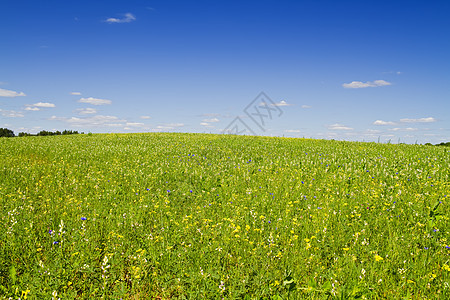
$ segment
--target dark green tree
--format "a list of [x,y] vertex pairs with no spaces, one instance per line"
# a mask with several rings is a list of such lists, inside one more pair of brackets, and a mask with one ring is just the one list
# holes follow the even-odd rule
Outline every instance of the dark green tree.
[[5,128],[0,128],[0,137],[13,137],[15,136],[13,131],[9,129]]

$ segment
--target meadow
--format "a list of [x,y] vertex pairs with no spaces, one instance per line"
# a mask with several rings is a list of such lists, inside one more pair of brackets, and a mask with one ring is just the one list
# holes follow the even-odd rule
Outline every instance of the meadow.
[[6,299],[308,299],[450,299],[449,182],[450,149],[446,147],[369,143],[283,138],[171,133],[148,133],[144,134],[115,134],[6,138],[0,138],[0,297]]

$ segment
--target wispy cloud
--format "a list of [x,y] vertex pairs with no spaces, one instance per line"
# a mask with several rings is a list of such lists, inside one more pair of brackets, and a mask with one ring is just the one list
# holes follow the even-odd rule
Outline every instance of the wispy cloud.
[[216,128],[215,127],[215,126],[209,123],[205,122],[202,122],[199,124],[205,128],[212,129]]
[[419,128],[414,128],[408,127],[410,128],[394,128],[388,130],[390,131],[417,131],[418,129]]
[[135,122],[127,122],[123,128],[125,130],[139,131],[146,130],[150,130],[150,127],[149,127],[143,123]]
[[112,101],[110,100],[105,99],[101,99],[90,97],[88,98],[81,98],[81,99],[77,101],[81,103],[86,103],[94,105],[108,105],[112,103]]
[[144,123],[136,122],[126,122],[125,126],[126,125],[128,127],[144,127],[145,125]]
[[136,20],[135,16],[134,15],[130,13],[126,13],[123,18],[109,18],[105,20],[105,22],[110,23],[128,23]]
[[0,87],[0,97],[8,97],[13,98],[21,96],[26,96],[26,94],[22,92],[18,92],[10,90],[2,89]]
[[204,117],[217,117],[221,115],[217,113],[216,113],[205,113],[199,116]]
[[97,112],[97,110],[93,108],[81,108],[76,110],[77,113],[83,115],[92,114],[96,114]]
[[203,122],[211,123],[215,123],[221,121],[217,118],[212,118],[210,119],[204,119]]
[[392,84],[384,80],[376,80],[374,81],[369,81],[365,82],[357,81],[353,81],[350,83],[345,83],[341,85],[345,88],[351,88],[355,89],[356,88],[361,88],[374,87],[387,86]]
[[390,71],[386,72],[381,72],[384,74],[393,74],[400,75],[404,73],[400,71],[399,71]]
[[306,109],[312,108],[312,106],[308,105],[302,105],[301,108]]
[[373,122],[373,125],[396,125],[396,123],[391,121],[389,121],[377,120]]
[[400,122],[407,123],[427,123],[436,122],[437,120],[435,118],[431,117],[425,117],[427,118],[412,119],[406,118],[400,119]]
[[74,95],[81,95],[81,92],[72,92],[69,94]]
[[167,123],[169,124],[165,124],[159,125],[158,124],[157,129],[168,130],[174,129],[176,128],[185,126],[185,124],[181,123]]
[[273,104],[273,106],[281,106],[279,107],[286,106],[290,106],[293,104],[290,104],[283,100],[280,100],[282,101]]
[[15,118],[20,117],[24,117],[24,115],[20,112],[15,111],[11,110],[4,110],[0,109],[0,114],[5,117]]
[[48,120],[58,121],[62,121],[74,126],[86,126],[91,127],[96,126],[118,127],[122,127],[126,125],[127,121],[114,116],[95,115],[97,116],[78,118],[80,117],[71,117],[69,118],[65,117],[61,117],[53,116]]
[[42,107],[43,108],[52,108],[56,107],[55,104],[46,102],[37,102],[39,103],[31,104],[27,104],[25,110],[28,111],[40,111]]
[[284,131],[287,133],[300,133],[301,131],[297,129],[288,129]]
[[374,134],[381,133],[381,131],[379,130],[371,129],[367,129],[365,132],[365,134]]
[[349,127],[346,126],[338,123],[334,124],[330,125],[329,124],[328,129],[333,130],[353,130],[353,128]]
[[151,117],[149,116],[142,116],[139,118],[144,119],[151,119]]

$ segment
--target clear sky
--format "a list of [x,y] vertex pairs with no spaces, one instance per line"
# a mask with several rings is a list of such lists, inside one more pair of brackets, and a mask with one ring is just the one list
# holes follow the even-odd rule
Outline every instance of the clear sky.
[[320,138],[346,140],[418,143],[450,141],[450,1],[320,1],[187,1],[155,0],[107,1],[1,0],[0,8],[0,126],[12,129],[15,133],[70,129],[87,132],[146,132],[161,131],[221,133],[235,130],[247,134]]

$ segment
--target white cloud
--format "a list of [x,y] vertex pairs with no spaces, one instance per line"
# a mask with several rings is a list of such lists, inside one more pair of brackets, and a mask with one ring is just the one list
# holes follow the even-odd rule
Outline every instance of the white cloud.
[[74,126],[89,126],[93,127],[94,126],[121,127],[125,126],[127,121],[114,116],[95,115],[97,116],[85,117],[81,118],[77,117],[69,117],[71,118],[53,116],[48,120],[62,121]]
[[400,71],[399,71],[390,71],[386,72],[381,72],[384,74],[393,74],[400,75],[404,73]]
[[210,119],[204,119],[203,122],[212,123],[219,122],[220,120],[216,118],[212,118]]
[[41,110],[37,107],[32,106],[28,106],[24,109],[27,111],[39,111]]
[[437,120],[435,118],[431,117],[426,117],[428,118],[411,119],[408,118],[400,119],[400,122],[407,123],[427,123],[436,122]]
[[302,105],[301,108],[306,109],[312,108],[312,106],[308,105]]
[[292,104],[288,104],[286,101],[282,100],[280,102],[272,104],[274,106],[289,106]]
[[25,116],[21,113],[16,111],[10,110],[4,110],[0,109],[0,114],[5,117],[9,117],[14,118],[19,117],[23,117]]
[[217,113],[204,113],[206,114],[202,114],[201,116],[206,117],[217,117],[221,115]]
[[299,133],[302,131],[295,129],[289,129],[284,131],[287,133]]
[[130,13],[126,13],[123,18],[109,18],[105,20],[105,22],[110,23],[128,23],[136,20],[135,16],[134,15]]
[[64,117],[63,117],[52,116],[47,120],[60,121],[64,121],[68,119]]
[[151,119],[151,117],[149,116],[142,116],[139,118],[144,119]]
[[169,123],[167,124],[159,125],[158,124],[157,129],[164,129],[168,130],[170,129],[174,129],[178,127],[181,127],[186,126],[182,123]]
[[366,132],[368,134],[372,134],[381,133],[381,131],[379,130],[371,129],[367,129]]
[[200,125],[203,126],[210,126],[210,124],[206,122],[201,122]]
[[365,82],[357,81],[353,81],[350,83],[345,83],[341,85],[345,88],[361,88],[374,87],[387,86],[392,84],[384,80],[376,80],[372,82],[370,81]]
[[12,98],[20,96],[26,96],[26,94],[22,92],[18,92],[10,90],[2,89],[0,87],[0,97],[8,97]]
[[54,108],[55,106],[55,104],[46,102],[37,102],[39,103],[31,104],[27,104],[25,110],[28,111],[40,111],[42,107],[43,108]]
[[134,122],[127,122],[126,125],[128,127],[142,127],[146,125],[144,123]]
[[111,127],[121,127],[125,125],[122,123],[107,123],[102,126]]
[[76,110],[77,113],[82,115],[91,114],[96,114],[97,112],[97,110],[93,108],[81,108]]
[[55,104],[46,102],[45,103],[43,102],[39,102],[32,105],[32,106],[36,107],[49,108],[54,108],[55,106]]
[[408,127],[410,128],[394,128],[388,130],[390,131],[416,131],[419,129],[417,128],[412,128]]
[[182,123],[170,123],[166,125],[169,125],[167,126],[178,127],[182,127],[186,125]]
[[88,98],[81,98],[78,102],[82,103],[86,103],[94,105],[108,105],[112,103],[112,101],[110,100],[105,99],[101,99],[90,97]]
[[119,121],[125,122],[125,120],[121,120],[117,117],[113,116],[109,116],[97,115],[96,116],[83,118],[73,117],[67,119],[67,122],[76,125],[96,125],[94,126],[108,124],[112,122],[121,122]]
[[74,95],[81,95],[81,92],[72,92],[69,94]]
[[353,130],[353,128],[348,127],[344,125],[337,123],[336,124],[330,125],[329,124],[328,129],[333,130]]
[[377,120],[373,122],[373,125],[394,125],[397,123],[390,121]]

